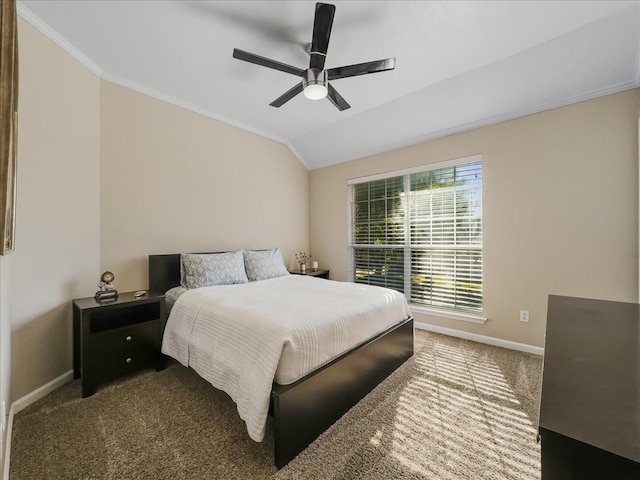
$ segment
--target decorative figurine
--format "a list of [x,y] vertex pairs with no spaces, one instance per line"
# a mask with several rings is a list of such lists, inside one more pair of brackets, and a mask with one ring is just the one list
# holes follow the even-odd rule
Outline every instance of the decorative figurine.
[[109,271],[105,271],[100,278],[100,282],[98,285],[101,290],[97,291],[94,297],[96,301],[116,300],[118,297],[118,292],[112,284],[115,278],[114,274]]

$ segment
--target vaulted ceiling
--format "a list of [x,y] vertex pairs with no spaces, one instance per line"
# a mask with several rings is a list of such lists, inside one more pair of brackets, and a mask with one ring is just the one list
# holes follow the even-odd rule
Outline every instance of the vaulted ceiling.
[[336,8],[325,68],[396,57],[396,70],[332,81],[332,84],[352,107],[340,113],[327,99],[315,101],[299,95],[278,109],[268,105],[298,81],[291,75],[231,58],[234,47],[304,69],[310,64],[305,48],[312,38],[315,2],[299,1],[71,0],[18,0],[18,13],[103,78],[284,143],[311,170],[493,123],[640,86],[640,1],[332,1]]

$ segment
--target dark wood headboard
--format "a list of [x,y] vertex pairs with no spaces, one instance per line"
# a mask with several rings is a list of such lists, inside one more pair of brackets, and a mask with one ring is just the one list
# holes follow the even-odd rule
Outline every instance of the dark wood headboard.
[[149,288],[150,292],[162,294],[172,288],[180,285],[181,281],[180,260],[182,254],[166,254],[162,255],[149,255],[148,269],[149,277]]
[[[181,284],[181,272],[180,265],[181,253],[173,254],[148,255],[149,292],[163,294],[170,289]],[[196,252],[200,254],[227,253],[218,251],[216,252]]]
[[[181,253],[173,254],[148,255],[149,292],[163,294],[170,289],[181,285]],[[216,252],[198,252],[195,254],[204,254],[227,253],[218,251]],[[263,251],[262,248],[257,251]]]

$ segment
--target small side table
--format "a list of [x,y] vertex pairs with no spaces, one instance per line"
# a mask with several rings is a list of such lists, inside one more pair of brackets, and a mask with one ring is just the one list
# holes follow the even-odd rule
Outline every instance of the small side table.
[[330,270],[320,269],[318,269],[314,271],[311,269],[307,268],[305,273],[298,271],[291,271],[288,273],[299,275],[303,275],[317,277],[327,279],[329,279],[330,274]]
[[160,351],[162,334],[166,320],[164,295],[149,293],[136,299],[133,292],[120,293],[116,300],[99,302],[90,297],[73,300],[73,359],[74,379],[82,377],[82,397],[88,397],[94,394],[99,383],[106,382],[145,367],[155,366],[157,371],[164,369],[164,358]]

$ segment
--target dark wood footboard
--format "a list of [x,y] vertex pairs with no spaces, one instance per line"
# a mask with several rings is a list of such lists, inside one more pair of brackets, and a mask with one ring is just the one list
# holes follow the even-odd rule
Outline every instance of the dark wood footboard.
[[409,358],[413,355],[414,340],[413,319],[408,318],[365,343],[348,352],[321,368],[290,385],[274,385],[271,398],[273,414],[275,445],[275,463],[278,468],[282,468],[352,407]]

